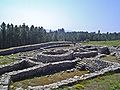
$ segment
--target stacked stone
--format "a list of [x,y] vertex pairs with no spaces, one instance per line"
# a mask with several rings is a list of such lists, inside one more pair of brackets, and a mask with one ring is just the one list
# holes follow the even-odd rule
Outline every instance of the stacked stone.
[[110,53],[109,48],[107,47],[100,47],[99,46],[98,51],[100,54],[105,54],[109,55]]
[[8,74],[3,74],[0,79],[0,90],[9,90],[9,86],[11,81],[11,76],[7,75]]
[[90,70],[88,71],[92,72],[98,71],[104,68],[106,68],[112,65],[111,63],[106,62],[102,60],[97,59],[93,59],[89,58],[90,59],[84,58],[86,59],[83,59],[79,62],[77,64],[77,68],[81,69],[82,71],[82,69],[86,70]]
[[109,47],[109,49],[111,53],[111,54],[115,55],[120,61],[120,47],[119,46],[117,47]]
[[20,70],[31,67],[37,65],[37,63],[32,62],[34,61],[26,60],[20,60],[22,61],[17,61],[13,63],[5,65],[0,66],[0,75],[4,74],[5,73],[15,71]]
[[63,54],[61,53],[62,54],[57,54],[56,52],[56,55],[52,55],[42,52],[41,53],[37,55],[37,60],[40,62],[46,63],[53,62],[57,62],[67,60],[73,60],[74,59],[74,55],[72,50],[67,51],[66,54],[63,50]]
[[57,42],[51,42],[38,44],[30,45],[23,46],[10,48],[8,49],[0,50],[0,55],[7,55],[16,53],[21,52],[33,50],[43,48],[50,46],[52,47],[52,45],[58,45],[58,46],[62,44],[62,45],[65,44],[73,44],[71,42],[65,41],[57,41],[59,42],[55,41]]
[[48,85],[40,86],[28,86],[28,90],[50,90],[61,87],[62,86],[74,84],[76,82],[88,79],[96,77],[100,75],[102,75],[108,72],[114,71],[118,71],[119,70],[120,72],[120,64],[118,63],[113,63],[112,61],[112,63],[108,61],[109,62],[104,61],[107,63],[110,63],[110,66],[102,69],[98,71],[92,72],[94,73],[85,74],[81,76],[75,76],[72,78],[71,78],[64,80],[54,83]]
[[42,52],[43,54],[52,55],[57,55],[64,54],[68,52],[68,50],[58,49],[54,49],[50,50],[47,50]]
[[13,81],[17,81],[26,79],[31,78],[37,76],[47,75],[62,71],[70,69],[75,68],[76,61],[79,59],[76,59],[72,61],[64,61],[52,63],[47,64],[37,65],[36,66],[21,70],[11,72],[7,73],[7,74],[11,76],[11,80]]
[[61,45],[57,45],[47,46],[42,49],[47,49],[60,47],[69,47],[71,45],[69,44],[59,44]]
[[91,51],[87,52],[75,52],[74,55],[76,57],[83,58],[87,58],[94,57],[98,55],[98,52],[96,51]]

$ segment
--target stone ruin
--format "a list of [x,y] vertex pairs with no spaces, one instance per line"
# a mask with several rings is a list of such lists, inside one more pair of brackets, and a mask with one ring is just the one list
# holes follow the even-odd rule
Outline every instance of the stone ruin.
[[44,51],[38,54],[37,56],[37,60],[44,63],[52,62],[56,62],[68,60],[73,60],[74,59],[74,55],[72,50],[55,50],[57,51],[53,50],[55,51]]
[[[5,50],[0,51],[0,55],[7,55],[9,54],[32,50],[39,49],[37,53],[32,57],[28,57],[22,58],[15,62],[10,64],[0,66],[0,76],[1,74],[0,83],[0,90],[9,90],[10,83],[31,78],[38,76],[38,77],[48,75],[53,74],[57,72],[68,70],[75,68],[81,70],[86,70],[90,71],[90,73],[82,75],[83,76],[74,76],[73,78],[69,78],[65,80],[62,80],[58,82],[53,83],[48,85],[40,86],[28,86],[27,90],[52,90],[50,89],[58,88],[62,86],[67,85],[80,81],[102,75],[108,72],[115,71],[120,71],[120,64],[118,63],[107,61],[101,60],[100,58],[103,54],[105,55],[112,54],[116,55],[119,60],[120,56],[120,48],[116,47],[108,47],[90,46],[86,46],[80,45],[76,47],[71,42],[67,42],[61,41],[63,42],[52,42],[39,44],[33,45],[24,46],[12,48]],[[71,48],[67,48],[61,49],[61,47],[69,47]]]

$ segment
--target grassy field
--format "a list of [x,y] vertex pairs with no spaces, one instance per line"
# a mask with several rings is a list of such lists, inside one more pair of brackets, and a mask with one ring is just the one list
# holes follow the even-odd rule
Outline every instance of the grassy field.
[[27,79],[22,81],[16,82],[11,84],[10,89],[11,90],[16,90],[16,87],[21,87],[25,89],[26,88],[29,86],[34,86],[45,85],[50,84],[55,82],[60,81],[65,79],[74,77],[75,75],[79,76],[89,72],[85,71],[82,71],[76,70],[75,71],[69,72],[66,71],[57,73],[50,75],[38,77],[36,77],[32,79]]
[[12,55],[0,56],[0,65],[3,65],[11,63],[15,61],[16,61],[17,55],[15,54],[10,54]]
[[107,55],[107,56],[100,58],[103,60],[107,60],[108,61],[120,63],[120,59],[119,61],[116,56]]
[[64,86],[63,88],[55,89],[53,90],[120,90],[120,73],[109,73],[103,76],[98,76],[98,77],[93,79],[87,80],[80,82],[77,84],[71,87]]
[[95,41],[83,42],[82,45],[91,45],[104,46],[120,46],[120,40],[116,40],[112,41]]

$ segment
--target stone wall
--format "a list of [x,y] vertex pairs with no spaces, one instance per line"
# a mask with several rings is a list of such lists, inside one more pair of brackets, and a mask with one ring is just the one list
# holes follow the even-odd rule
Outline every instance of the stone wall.
[[68,44],[64,43],[66,44],[55,45],[47,46],[42,49],[45,49],[53,48],[62,47],[69,47],[71,43]]
[[3,74],[0,78],[0,90],[9,90],[9,86],[11,81],[11,76],[7,75],[8,74]]
[[[37,65],[36,62],[30,61],[28,63],[28,60],[20,60],[22,61],[21,62],[19,62],[20,65],[21,63],[22,62],[22,63],[22,65],[24,61],[24,66],[26,66],[25,62],[27,62],[27,64],[31,66],[33,62],[34,65],[35,63],[36,65],[32,67],[30,67],[26,69],[14,71],[7,73],[3,74],[0,78],[0,90],[9,90],[10,82],[13,81],[13,82],[17,81],[31,78],[37,76],[47,75],[57,72],[65,70],[71,69],[75,67],[76,63],[78,60],[79,59],[76,59],[72,61],[67,61],[59,62],[48,64],[41,64]],[[12,65],[13,67],[18,69],[19,68],[15,67],[13,66],[18,64],[17,62],[16,64]],[[7,68],[9,67],[7,66],[6,66]]]
[[[13,82],[26,79],[32,78],[36,76],[48,75],[51,74],[61,71],[70,69],[75,68],[75,67],[78,62],[82,62],[84,63],[79,63],[79,65],[83,65],[84,67],[84,64],[87,69],[88,70],[93,71],[93,73],[87,74],[80,76],[75,76],[72,78],[71,78],[64,80],[54,83],[48,85],[40,86],[36,86],[34,87],[30,86],[29,85],[28,90],[36,90],[36,89],[40,90],[44,89],[42,90],[49,90],[55,88],[57,88],[61,86],[76,82],[78,81],[87,79],[95,77],[99,75],[102,75],[106,73],[106,72],[115,71],[117,70],[120,71],[120,64],[118,63],[111,62],[107,61],[103,61],[99,59],[89,58],[91,59],[81,59],[77,58],[77,59],[70,61],[65,61],[57,62],[46,64],[36,65],[32,67],[30,67],[26,69],[10,72],[2,75],[2,78],[0,80],[0,89],[3,90],[8,90],[10,83],[10,81],[14,81]],[[30,62],[32,62],[31,60]]]
[[109,47],[110,52],[113,53],[120,61],[120,47],[119,46],[117,47]]
[[40,62],[46,63],[51,62],[57,62],[65,60],[70,60],[74,59],[74,55],[72,50],[70,50],[67,52],[62,54],[52,55],[46,54],[42,52],[41,53],[37,55],[37,60]]
[[77,59],[76,59],[72,61],[65,61],[53,63],[49,64],[37,65],[36,66],[21,70],[17,71],[15,71],[8,73],[11,77],[12,82],[13,81],[17,81],[26,79],[31,78],[36,76],[47,75],[57,72],[66,70],[74,68],[76,63]]
[[92,72],[94,73],[85,74],[81,76],[74,76],[73,78],[65,79],[67,80],[58,81],[58,82],[47,85],[39,86],[28,86],[28,88],[26,89],[31,90],[50,90],[64,86],[69,85],[71,85],[83,80],[90,79],[104,74],[108,72],[119,71],[120,73],[120,64],[118,63],[114,63],[113,61],[112,65],[111,62],[106,62],[105,60],[106,63],[110,63],[111,65],[108,67],[102,69],[98,71]]
[[75,52],[74,55],[76,57],[83,58],[87,58],[94,57],[98,55],[98,52],[96,51],[90,51],[86,52]]
[[99,71],[100,70],[108,67],[114,64],[112,63],[98,59],[90,58],[85,58],[83,59],[79,62],[77,63],[76,67],[82,70],[89,70],[91,72]]
[[8,72],[20,70],[31,67],[36,65],[38,64],[31,62],[33,61],[27,60],[20,60],[22,61],[17,61],[13,63],[5,65],[0,66],[0,75],[1,75]]
[[21,52],[33,50],[42,48],[54,45],[58,45],[58,46],[62,44],[62,45],[65,44],[73,44],[71,42],[65,41],[57,41],[55,42],[51,42],[38,44],[29,45],[17,47],[15,47],[7,49],[0,50],[0,55],[7,55],[16,53]]
[[99,47],[98,50],[98,52],[102,54],[106,54],[109,55],[110,53],[109,48],[107,47]]

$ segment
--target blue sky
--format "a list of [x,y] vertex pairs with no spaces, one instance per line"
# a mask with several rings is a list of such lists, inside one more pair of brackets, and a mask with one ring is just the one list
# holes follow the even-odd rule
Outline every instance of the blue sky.
[[1,24],[4,20],[5,23],[11,23],[19,25],[25,23],[30,26],[31,25],[39,26],[43,26],[45,29],[49,29],[56,30],[59,28],[63,28],[67,31],[81,31],[96,32],[99,30],[101,30],[101,32],[120,32],[120,0],[0,0],[0,22]]

